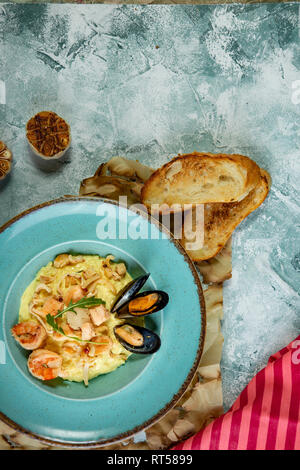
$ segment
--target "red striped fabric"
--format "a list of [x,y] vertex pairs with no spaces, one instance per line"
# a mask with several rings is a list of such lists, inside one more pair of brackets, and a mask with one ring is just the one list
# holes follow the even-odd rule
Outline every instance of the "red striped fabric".
[[228,412],[216,420],[199,433],[174,447],[174,450],[300,450],[300,336],[285,348],[270,357],[268,364],[265,369],[259,372],[244,390]]

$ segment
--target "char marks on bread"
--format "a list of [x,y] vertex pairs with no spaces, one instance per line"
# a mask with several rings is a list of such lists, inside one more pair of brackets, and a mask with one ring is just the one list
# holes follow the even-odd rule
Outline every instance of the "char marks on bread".
[[[221,203],[205,204],[204,211],[204,244],[202,248],[195,250],[187,250],[188,253],[192,260],[198,262],[212,258],[217,255],[224,246],[237,226],[252,212],[260,206],[267,196],[271,185],[271,177],[265,170],[260,169],[260,179],[259,183],[242,201],[231,203]],[[183,236],[181,242],[185,249],[187,242]],[[195,223],[195,217],[192,222]]]
[[259,184],[261,176],[259,166],[248,157],[236,154],[230,155],[193,152],[195,153],[189,154],[179,155],[163,166],[154,172],[146,182],[142,190],[141,197],[143,204],[150,208],[152,204],[166,204],[170,205],[175,204],[227,203],[241,201]]

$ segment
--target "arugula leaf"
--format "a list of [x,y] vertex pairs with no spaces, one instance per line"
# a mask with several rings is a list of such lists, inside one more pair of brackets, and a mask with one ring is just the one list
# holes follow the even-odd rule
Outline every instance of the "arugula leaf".
[[77,308],[89,308],[95,306],[97,306],[103,304],[105,305],[105,301],[99,298],[95,298],[94,296],[89,298],[85,297],[84,297],[74,304],[71,300],[68,306],[64,309],[58,312],[54,317],[55,319],[62,316],[65,313],[69,311],[76,313],[74,309]]
[[50,314],[47,314],[46,319],[47,323],[56,331],[65,336],[66,336],[62,328],[60,327],[59,326],[55,320],[55,317]]
[[105,301],[99,298],[95,298],[94,296],[89,298],[84,297],[77,302],[73,303],[71,300],[68,306],[64,309],[60,311],[54,316],[47,314],[46,319],[47,323],[56,331],[66,337],[77,341],[85,343],[98,344],[105,344],[107,343],[102,343],[90,341],[86,341],[81,339],[77,337],[73,337],[65,334],[63,329],[57,323],[56,319],[60,317],[65,313],[69,311],[76,313],[75,308],[88,308],[99,305],[104,304],[105,306]]
[[65,334],[63,329],[60,327],[59,326],[55,320],[55,317],[50,314],[47,314],[46,319],[47,323],[56,331],[66,337],[70,339],[85,343],[87,343],[99,345],[107,344],[108,343],[101,342],[97,342],[82,340],[81,338],[75,337],[70,336]]

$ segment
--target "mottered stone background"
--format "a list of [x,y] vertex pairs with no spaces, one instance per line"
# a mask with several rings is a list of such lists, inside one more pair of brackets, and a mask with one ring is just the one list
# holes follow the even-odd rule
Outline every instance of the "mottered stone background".
[[[100,163],[117,154],[142,161],[155,167],[165,163],[171,155],[195,150],[227,153],[236,152],[250,156],[271,173],[273,186],[267,201],[240,225],[233,236],[233,278],[225,284],[225,318],[222,326],[225,340],[222,368],[225,408],[229,407],[254,374],[265,365],[268,357],[299,334],[300,324],[300,224],[299,219],[300,137],[300,84],[299,5],[295,3],[280,4],[201,6],[185,5],[157,6],[125,5],[101,5],[1,4],[0,9],[0,135],[15,155],[12,175],[0,188],[0,224],[33,205],[67,194],[78,194],[80,180],[93,174]],[[55,111],[70,123],[73,141],[68,157],[52,173],[39,169],[33,161],[25,141],[25,123],[34,113],[46,109]]]

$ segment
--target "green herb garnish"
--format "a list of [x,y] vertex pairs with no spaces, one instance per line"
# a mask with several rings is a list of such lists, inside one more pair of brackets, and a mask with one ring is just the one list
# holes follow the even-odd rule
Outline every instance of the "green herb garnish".
[[85,343],[88,343],[101,345],[107,343],[102,343],[90,341],[83,340],[77,337],[73,337],[65,334],[63,329],[57,323],[56,319],[60,317],[65,313],[69,311],[76,313],[75,308],[88,308],[100,305],[106,303],[102,299],[93,297],[89,298],[85,297],[73,304],[72,299],[68,306],[64,309],[60,311],[54,316],[50,314],[47,315],[46,318],[47,323],[57,332],[66,337],[70,339]]
[[96,306],[103,304],[105,305],[105,301],[99,298],[95,298],[94,296],[89,298],[85,297],[84,297],[74,304],[71,300],[68,306],[64,309],[58,312],[54,317],[54,319],[60,317],[65,313],[69,311],[76,313],[74,309],[77,308],[85,308],[87,309],[91,307]]

